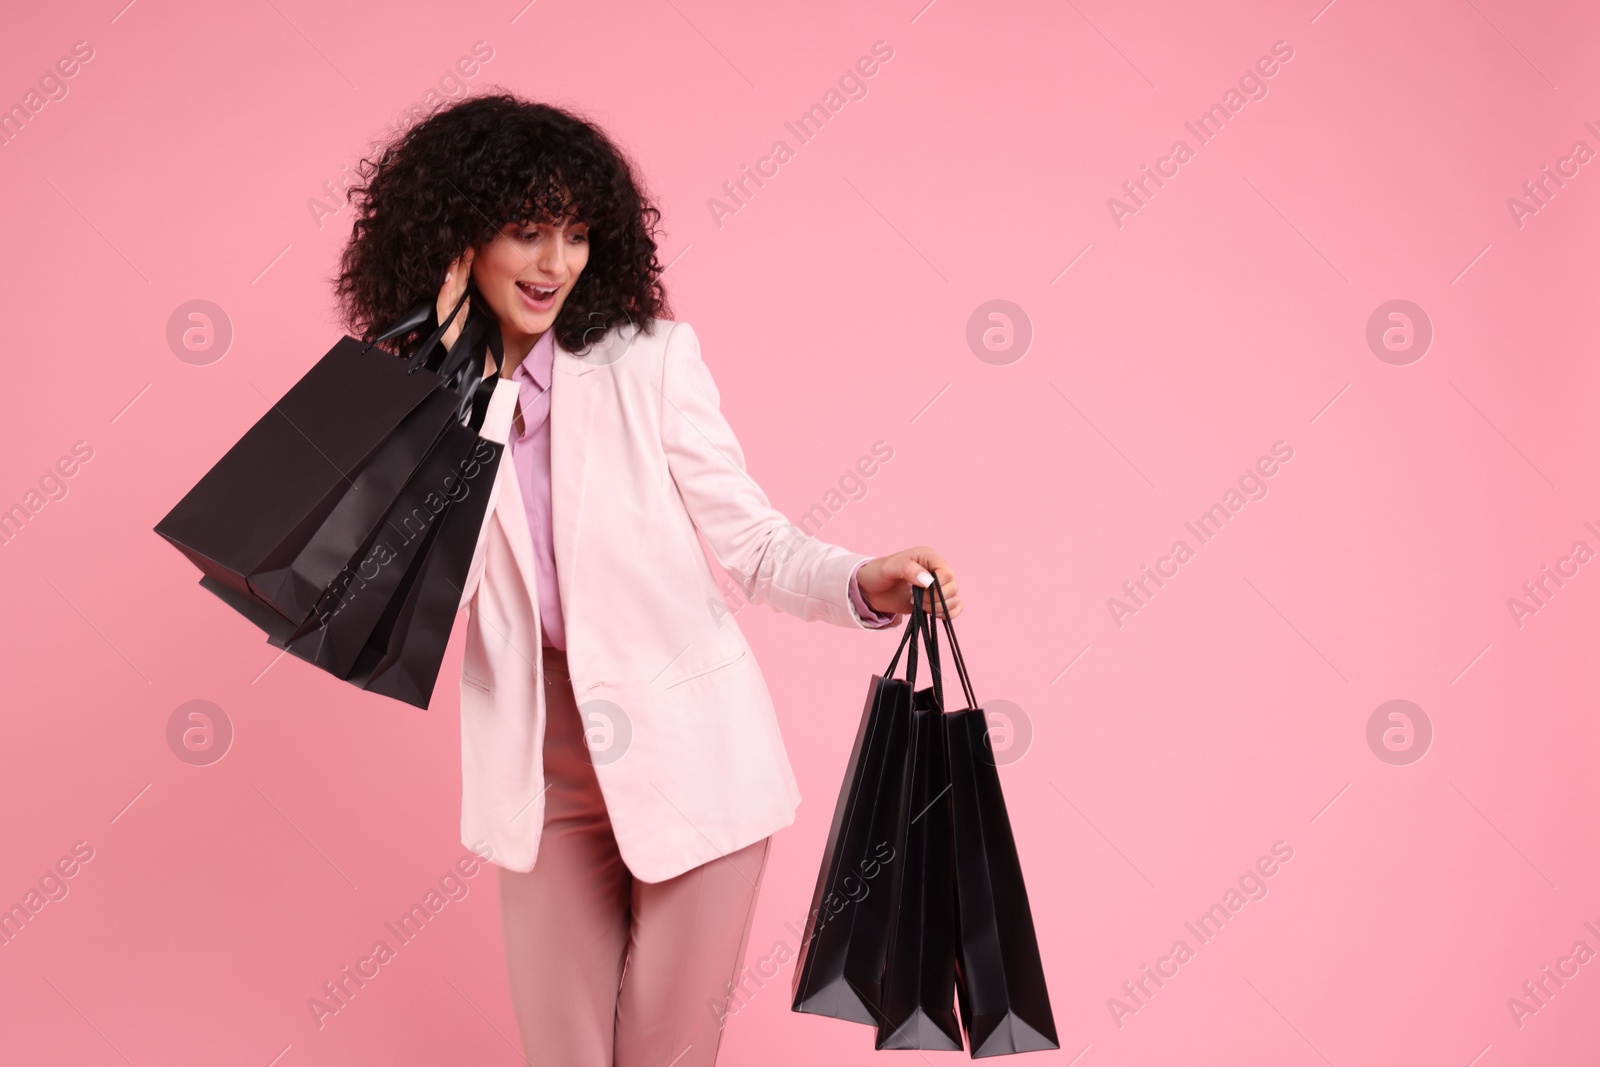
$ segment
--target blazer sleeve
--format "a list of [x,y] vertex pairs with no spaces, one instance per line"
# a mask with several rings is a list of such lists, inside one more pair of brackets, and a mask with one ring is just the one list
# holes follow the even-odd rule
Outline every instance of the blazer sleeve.
[[663,360],[660,422],[663,445],[671,475],[691,518],[720,563],[752,602],[761,602],[807,621],[819,620],[847,627],[879,629],[895,624],[899,616],[874,626],[862,619],[848,594],[855,569],[872,557],[815,538],[791,524],[748,473],[740,444],[720,409],[720,393],[702,357],[697,335],[688,323],[675,322],[670,329]]

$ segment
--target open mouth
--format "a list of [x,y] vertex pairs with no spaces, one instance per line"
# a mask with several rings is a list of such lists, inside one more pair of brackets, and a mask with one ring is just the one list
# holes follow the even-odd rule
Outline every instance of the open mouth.
[[541,287],[520,281],[515,282],[520,291],[534,303],[543,304],[551,300],[559,289],[559,286]]

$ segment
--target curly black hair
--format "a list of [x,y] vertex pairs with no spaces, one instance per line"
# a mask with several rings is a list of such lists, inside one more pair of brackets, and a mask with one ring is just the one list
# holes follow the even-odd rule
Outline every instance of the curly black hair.
[[[356,216],[334,285],[344,323],[360,338],[369,342],[421,303],[435,302],[449,265],[469,247],[492,238],[504,225],[573,217],[589,226],[590,258],[552,326],[563,348],[579,354],[611,328],[629,322],[650,333],[654,319],[671,317],[655,240],[661,213],[644,191],[629,157],[597,126],[565,110],[498,91],[439,107],[356,167],[364,182],[348,190]],[[433,328],[431,323],[394,340],[394,351],[408,352]]]

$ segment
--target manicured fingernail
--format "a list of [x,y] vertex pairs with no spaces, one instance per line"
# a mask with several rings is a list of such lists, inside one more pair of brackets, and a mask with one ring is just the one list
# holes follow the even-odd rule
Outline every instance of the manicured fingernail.
[[934,580],[933,576],[928,571],[919,571],[917,578],[918,583],[925,587],[931,586]]

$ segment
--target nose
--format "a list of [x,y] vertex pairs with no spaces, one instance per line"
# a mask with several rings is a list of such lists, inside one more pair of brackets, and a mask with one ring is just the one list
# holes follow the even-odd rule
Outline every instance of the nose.
[[567,242],[564,233],[557,233],[555,240],[542,240],[532,256],[533,263],[546,278],[564,280],[567,274],[566,261],[568,254]]

